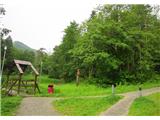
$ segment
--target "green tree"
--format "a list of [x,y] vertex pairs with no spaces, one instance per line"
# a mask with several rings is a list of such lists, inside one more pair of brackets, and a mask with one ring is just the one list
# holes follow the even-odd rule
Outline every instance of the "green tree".
[[73,23],[65,29],[65,34],[63,38],[62,44],[56,47],[52,56],[50,60],[54,63],[52,63],[51,74],[54,76],[62,76],[58,78],[73,79],[74,75],[77,68],[80,68],[82,77],[92,79],[96,78],[95,82],[100,84],[117,83],[126,83],[124,82],[132,83],[136,83],[138,82],[143,83],[151,78],[155,68],[158,72],[159,67],[160,55],[160,43],[159,45],[160,38],[159,36],[160,20],[158,16],[159,6],[141,5],[105,5],[97,7],[92,13],[89,19],[81,24],[80,27],[74,27]]
[[74,48],[74,46],[78,40],[80,35],[80,31],[78,25],[74,20],[73,22],[71,22],[69,26],[64,30],[64,34],[62,44],[54,48],[54,52],[51,58],[52,58],[52,68],[50,68],[51,70],[50,75],[55,77],[58,78],[62,78],[66,80],[70,80],[75,78],[75,73],[76,69],[73,63],[71,55],[69,53],[70,50]]

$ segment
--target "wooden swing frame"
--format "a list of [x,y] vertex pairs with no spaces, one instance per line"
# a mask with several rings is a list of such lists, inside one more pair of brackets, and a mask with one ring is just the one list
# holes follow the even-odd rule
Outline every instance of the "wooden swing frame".
[[[34,95],[36,92],[36,88],[40,94],[40,91],[37,81],[39,74],[38,72],[34,67],[31,62],[27,61],[19,60],[14,59],[14,66],[15,64],[19,72],[19,78],[14,81],[12,81],[12,83],[6,93],[6,94],[10,94],[9,93],[16,84],[18,81],[18,85],[17,92],[19,94],[21,89],[21,85],[23,85],[26,89],[27,87],[27,82],[34,82],[33,87],[34,87],[33,91],[34,89]],[[28,67],[26,66],[30,66],[35,75],[34,80],[22,80],[22,77],[26,68]],[[9,77],[8,75],[7,81],[9,81]]]

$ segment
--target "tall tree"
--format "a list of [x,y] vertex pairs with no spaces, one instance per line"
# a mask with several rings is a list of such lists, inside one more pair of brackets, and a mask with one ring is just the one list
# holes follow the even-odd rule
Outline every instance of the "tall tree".
[[75,69],[76,69],[74,65],[73,66],[72,58],[69,52],[70,50],[74,48],[74,46],[77,42],[79,38],[80,34],[80,31],[78,25],[74,20],[73,22],[71,22],[69,26],[64,30],[64,34],[62,43],[61,45],[54,48],[54,52],[52,56],[52,61],[53,59],[52,63],[53,62],[51,70],[52,71],[52,75],[56,77],[65,79],[66,81],[71,79],[75,78]]

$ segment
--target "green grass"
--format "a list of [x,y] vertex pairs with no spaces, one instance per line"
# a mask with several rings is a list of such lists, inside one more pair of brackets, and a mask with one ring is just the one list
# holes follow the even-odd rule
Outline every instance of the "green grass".
[[1,98],[1,115],[4,116],[14,116],[18,107],[19,107],[20,103],[21,103],[22,97],[18,96],[14,97],[5,97]]
[[[46,76],[42,76],[41,79],[39,86],[40,86],[41,94],[36,94],[36,96],[48,96],[65,97],[71,97],[86,96],[109,95],[111,94],[111,86],[106,88],[98,87],[98,86],[85,83],[81,82],[78,88],[74,82],[73,83],[59,84],[57,81],[59,80],[56,80],[49,78]],[[136,91],[138,90],[138,85],[118,85],[115,90],[117,94],[119,93],[123,93],[127,92]],[[160,80],[156,80],[158,81],[148,82],[147,82],[142,85],[142,89],[146,89],[154,87],[158,87],[160,83]],[[50,95],[47,91],[48,85],[48,84],[53,83],[51,82],[55,83],[54,85],[55,93]]]
[[[125,93],[126,92],[137,91],[139,86],[138,84],[136,85],[123,85],[117,86],[116,91],[118,93]],[[143,91],[143,89],[147,89],[155,87],[160,87],[160,79],[159,81],[147,82],[146,82],[141,85],[142,89]]]
[[[37,93],[36,96],[61,97],[73,97],[86,96],[90,96],[111,95],[111,87],[106,88],[102,88],[94,85],[83,83],[85,82],[81,82],[78,88],[74,82],[72,83],[63,84],[57,80],[49,78],[48,77],[47,75],[43,75],[42,77],[41,75],[41,80],[39,81],[39,85],[41,93]],[[66,101],[60,101],[55,103],[60,104],[60,107],[57,108],[61,110],[59,111],[63,111],[63,107],[62,102],[65,103],[66,103],[65,106],[70,105],[72,105],[72,103],[77,104],[73,101],[79,101],[80,104],[85,106],[89,105],[89,107],[88,109],[90,109],[88,114],[86,114],[82,112],[83,115],[97,115],[99,111],[100,112],[107,108],[107,106],[109,103],[108,104],[104,102],[106,100],[101,98],[88,99],[72,98],[73,99],[69,99]],[[2,115],[14,115],[16,110],[22,99],[21,97],[3,97],[2,100]],[[138,85],[120,85],[115,88],[116,93],[123,93],[132,91],[136,91],[138,89]],[[160,78],[159,80],[151,82],[144,83],[142,86],[142,89],[145,89],[159,86],[160,82]],[[55,94],[48,94],[47,88],[50,83],[54,83]],[[24,75],[23,78],[25,80],[34,78],[34,76],[30,75]],[[96,105],[92,113],[92,109],[89,108],[91,107],[93,106]],[[73,115],[77,115],[80,113],[73,113]],[[99,103],[102,108],[101,110],[99,107]],[[73,110],[70,107],[71,111]],[[69,113],[65,113],[63,114],[67,114]],[[105,105],[104,106],[104,107],[101,106]],[[66,108],[64,108],[64,109],[68,109]],[[96,109],[97,111],[97,112],[95,111]]]
[[109,97],[97,98],[72,98],[60,100],[57,100],[53,102],[54,107],[58,110],[57,111],[63,115],[76,116],[92,116],[99,115],[99,114],[107,109],[117,102],[119,100],[123,97],[119,96],[107,96]]
[[[70,83],[63,84],[58,80],[50,78],[49,79],[47,75],[43,75],[40,80],[39,83],[39,85],[41,93],[37,93],[36,96],[43,96],[54,97],[52,96],[59,97],[70,97],[87,96],[105,95],[110,95],[111,93],[111,86],[106,88],[99,87],[95,85],[88,84],[83,82],[81,82],[78,88],[74,82]],[[116,87],[115,91],[118,95],[118,93],[123,93],[133,91],[137,91],[138,89],[138,85],[120,85]],[[160,82],[160,77],[156,77],[158,78],[157,81],[153,80],[153,82],[147,82],[142,85],[142,89],[145,89],[159,86]],[[54,83],[54,90],[55,90],[54,94],[48,94],[48,91],[47,91],[49,83]],[[29,79],[33,79],[35,77],[31,75],[24,75],[23,78],[25,80]]]
[[[41,82],[40,87],[42,93],[40,94],[36,94],[39,96],[48,96],[65,97],[73,97],[84,96],[88,96],[105,95],[110,95],[111,93],[111,87],[105,88],[98,87],[94,85],[92,85],[81,83],[78,87],[74,84],[76,83],[60,84],[55,84],[54,89],[55,87],[55,93],[51,95],[50,96],[47,92],[48,83],[42,83]],[[117,94],[119,93],[123,93],[133,91],[137,91],[138,89],[138,85],[120,85],[122,86],[117,86],[115,90]],[[142,86],[142,89],[145,89],[159,86],[159,83],[157,82],[152,82],[148,83],[144,83]]]
[[133,103],[130,108],[129,115],[134,116],[160,116],[160,93],[156,93],[152,94],[148,96],[137,98]]

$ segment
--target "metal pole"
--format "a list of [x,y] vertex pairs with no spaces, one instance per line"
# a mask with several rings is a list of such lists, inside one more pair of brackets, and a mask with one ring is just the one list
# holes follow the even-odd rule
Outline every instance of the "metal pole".
[[4,53],[2,65],[1,72],[1,79],[2,77],[3,71],[5,58],[7,47],[6,45],[4,48]]

